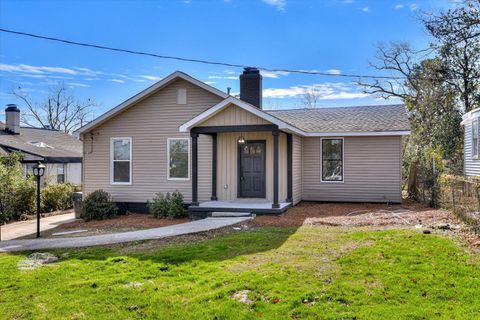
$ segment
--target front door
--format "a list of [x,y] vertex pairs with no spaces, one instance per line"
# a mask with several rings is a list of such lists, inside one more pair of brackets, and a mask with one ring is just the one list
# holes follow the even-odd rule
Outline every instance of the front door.
[[238,197],[266,198],[265,171],[266,157],[265,153],[266,149],[266,144],[265,140],[247,141],[243,144],[239,144],[238,151]]

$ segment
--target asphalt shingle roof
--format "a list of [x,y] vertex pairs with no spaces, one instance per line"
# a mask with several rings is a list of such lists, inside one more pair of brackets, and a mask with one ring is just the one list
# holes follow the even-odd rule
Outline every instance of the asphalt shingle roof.
[[369,132],[392,131],[403,131],[410,130],[410,125],[407,113],[404,105],[382,105],[380,106],[337,107],[309,109],[275,110],[263,110],[266,112],[306,132],[325,132],[329,133],[342,132]]
[[[38,128],[28,128],[24,127],[20,128],[20,135],[14,135],[4,132],[4,124],[0,122],[0,147],[12,148],[43,157],[54,157],[75,158],[82,157],[82,142],[69,134],[60,131]],[[31,143],[42,143],[49,147],[40,147]]]

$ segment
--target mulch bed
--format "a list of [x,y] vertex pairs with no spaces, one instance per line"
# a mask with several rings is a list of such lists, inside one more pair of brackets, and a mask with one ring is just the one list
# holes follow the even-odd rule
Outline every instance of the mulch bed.
[[418,203],[406,201],[402,204],[391,205],[383,204],[361,203],[327,203],[303,202],[290,209],[282,215],[278,216],[261,215],[256,217],[249,225],[256,226],[292,227],[302,226],[305,223],[307,219],[318,218],[333,217],[337,216],[341,218],[350,214],[354,214],[362,212],[368,212],[382,210],[410,210],[418,212],[428,210],[430,209]]

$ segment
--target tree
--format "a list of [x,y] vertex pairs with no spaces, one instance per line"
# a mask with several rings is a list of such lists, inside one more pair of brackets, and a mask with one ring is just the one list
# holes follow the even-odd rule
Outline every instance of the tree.
[[302,99],[302,103],[305,108],[315,108],[317,107],[317,103],[320,98],[320,93],[318,89],[314,87],[310,87],[312,88],[307,89],[305,93],[303,94]]
[[60,84],[52,87],[45,101],[39,103],[33,102],[27,94],[23,91],[21,87],[12,90],[12,94],[24,102],[29,112],[22,113],[21,122],[26,125],[32,127],[39,126],[58,130],[70,133],[87,123],[92,117],[92,110],[95,105],[89,98],[85,103],[78,99],[66,88],[64,84]]
[[467,112],[480,106],[480,0],[465,0],[461,6],[448,10],[437,15],[432,14],[424,16],[423,21],[427,31],[433,38],[432,47],[437,50],[439,56],[447,67],[447,72],[446,80],[458,93],[464,109]]

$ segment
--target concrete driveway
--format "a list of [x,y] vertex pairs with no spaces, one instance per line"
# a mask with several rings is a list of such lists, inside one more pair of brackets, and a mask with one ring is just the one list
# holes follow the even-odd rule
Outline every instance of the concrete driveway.
[[[34,220],[29,220],[16,222],[1,226],[0,229],[0,241],[16,239],[22,237],[28,236],[36,233],[36,219],[32,219]],[[75,217],[73,212],[70,213],[41,218],[41,231],[52,229],[64,223],[75,221]]]
[[86,247],[100,245],[106,245],[143,240],[159,239],[181,235],[203,232],[234,225],[250,220],[250,217],[226,217],[222,218],[210,218],[169,226],[142,230],[125,232],[92,236],[48,239],[9,240],[0,242],[0,252],[63,248],[69,248]]

